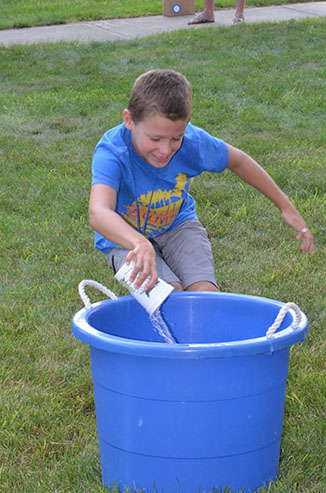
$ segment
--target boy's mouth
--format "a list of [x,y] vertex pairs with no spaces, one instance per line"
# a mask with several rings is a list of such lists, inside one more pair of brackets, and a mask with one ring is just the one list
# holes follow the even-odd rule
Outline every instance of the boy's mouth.
[[157,162],[161,164],[165,163],[169,161],[171,159],[172,155],[171,154],[168,156],[160,157],[153,155],[153,157],[155,160]]

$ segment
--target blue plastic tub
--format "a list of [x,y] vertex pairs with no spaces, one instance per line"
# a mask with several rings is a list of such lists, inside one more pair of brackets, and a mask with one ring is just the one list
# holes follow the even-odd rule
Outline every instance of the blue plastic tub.
[[295,314],[290,310],[272,339],[264,335],[284,304],[276,300],[236,294],[179,292],[171,294],[162,307],[162,313],[180,344],[165,344],[152,327],[147,313],[131,296],[101,302],[79,311],[73,318],[72,331],[77,338],[90,346],[90,350],[103,481],[106,486],[118,485],[119,491],[125,492],[125,486],[152,493],[200,493],[217,492],[226,486],[232,491],[251,492],[277,478],[290,345],[305,339],[308,328],[308,318],[301,312],[301,321],[295,329]]

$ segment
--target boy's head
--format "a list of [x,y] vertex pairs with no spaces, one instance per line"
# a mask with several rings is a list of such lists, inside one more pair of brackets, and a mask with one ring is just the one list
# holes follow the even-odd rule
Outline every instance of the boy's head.
[[172,70],[158,70],[152,70],[143,74],[137,78],[134,84],[129,101],[128,107],[132,120],[136,124],[153,115],[161,115],[173,121],[180,120],[190,120],[192,96],[191,93],[191,87],[186,77],[179,73]]

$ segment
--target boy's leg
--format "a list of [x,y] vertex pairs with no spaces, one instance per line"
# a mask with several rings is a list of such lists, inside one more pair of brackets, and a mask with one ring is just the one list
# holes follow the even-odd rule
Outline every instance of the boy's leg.
[[191,220],[183,223],[175,229],[156,237],[154,241],[160,249],[163,258],[172,271],[174,272],[181,281],[184,290],[207,291],[218,291],[215,275],[214,261],[210,243],[205,228],[197,221]]
[[184,290],[189,291],[209,291],[218,292],[219,290],[217,286],[211,282],[207,281],[198,281],[189,286]]
[[[172,285],[176,290],[181,291],[182,287],[181,282],[164,261],[160,254],[157,246],[153,243],[156,253],[156,261],[158,276],[166,282]],[[113,248],[106,256],[109,266],[115,274],[119,270],[126,261],[126,257],[129,251],[125,249],[119,248]]]

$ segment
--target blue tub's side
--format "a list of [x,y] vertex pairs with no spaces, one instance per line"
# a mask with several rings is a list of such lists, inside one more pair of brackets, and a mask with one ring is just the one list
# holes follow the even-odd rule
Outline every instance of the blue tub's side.
[[[263,448],[280,437],[288,364],[289,349],[279,351],[270,356],[258,356],[259,364],[253,364],[250,357],[237,358],[230,363],[229,359],[210,360],[204,364],[206,372],[196,371],[197,365],[192,366],[188,360],[180,360],[178,365],[167,366],[165,361],[147,360],[143,369],[137,369],[137,362],[126,357],[121,361],[121,365],[111,365],[111,358],[104,367],[99,364],[98,350],[91,347],[92,370],[99,427],[103,439],[116,447],[137,453],[179,458],[195,458],[214,457],[244,453],[249,450]],[[138,366],[142,366],[144,361],[138,360]],[[180,443],[175,442],[178,433]],[[236,372],[243,377],[237,379]],[[117,382],[113,382],[113,373]],[[257,373],[263,378],[261,382]],[[117,391],[119,380],[121,385]],[[249,383],[242,384],[247,379]]]
[[[232,493],[255,493],[258,487],[264,486],[277,479],[280,444],[280,439],[266,448],[250,452],[244,455],[202,459],[203,460],[164,458],[130,453],[123,450],[116,449],[100,439],[100,449],[102,460],[102,477],[104,485],[113,488],[113,485],[118,485],[119,493],[123,493],[127,491],[125,486],[129,486],[131,491],[151,493],[217,493],[224,492],[227,486]],[[136,484],[139,489],[133,489]],[[149,485],[142,489],[142,485]]]
[[[264,483],[276,479],[282,429],[289,349],[255,357],[225,358],[192,361],[187,359],[174,362],[148,358],[144,361],[127,355],[119,361],[113,362],[111,357],[96,348],[91,348],[91,355],[97,423],[100,445],[103,479],[104,485],[113,480],[128,485],[135,484],[150,491],[154,480],[158,491],[179,492],[176,477],[186,493],[198,493],[200,485],[206,491],[211,491],[214,486],[240,488],[248,487],[252,491]],[[121,463],[118,468],[112,464]]]
[[[263,393],[267,389],[275,387],[279,384],[280,374],[284,380],[288,367],[288,360],[281,357],[283,349],[272,353],[221,358],[217,356],[204,359],[193,357],[171,359],[163,356],[154,358],[144,357],[138,354],[125,354],[111,353],[91,346],[93,356],[92,361],[93,377],[99,385],[112,391],[141,398],[173,401],[184,400],[209,400],[241,398],[256,393]],[[103,371],[109,366],[109,371]]]

